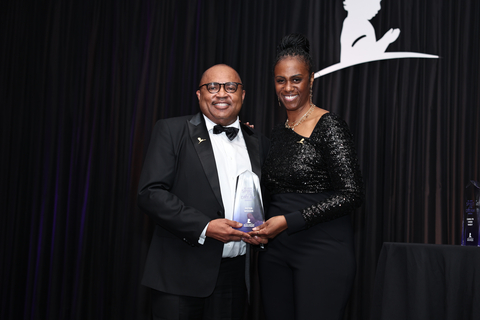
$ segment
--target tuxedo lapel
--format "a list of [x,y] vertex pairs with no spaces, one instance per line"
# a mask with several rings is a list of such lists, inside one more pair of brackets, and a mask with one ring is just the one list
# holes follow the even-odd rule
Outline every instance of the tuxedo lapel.
[[261,177],[261,164],[260,160],[259,139],[250,128],[242,124],[241,125],[242,131],[247,148],[253,172],[257,175],[260,180]]
[[194,146],[211,187],[217,199],[222,206],[223,207],[219,182],[215,159],[211,142],[202,114],[198,113],[189,120],[188,124],[188,128],[191,140]]

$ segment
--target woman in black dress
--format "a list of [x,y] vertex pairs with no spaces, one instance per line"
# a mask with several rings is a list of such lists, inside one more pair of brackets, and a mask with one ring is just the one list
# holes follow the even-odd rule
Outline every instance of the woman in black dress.
[[270,196],[270,204],[266,214],[267,222],[253,230],[253,234],[271,239],[265,252],[260,252],[259,263],[262,295],[267,319],[278,320],[341,319],[351,291],[356,269],[350,213],[362,203],[364,195],[361,176],[352,136],[346,123],[336,115],[312,104],[312,89],[314,75],[308,40],[304,36],[294,34],[286,36],[278,47],[274,71],[275,88],[279,103],[286,109],[288,120],[272,130],[270,151],[262,170],[262,179]]

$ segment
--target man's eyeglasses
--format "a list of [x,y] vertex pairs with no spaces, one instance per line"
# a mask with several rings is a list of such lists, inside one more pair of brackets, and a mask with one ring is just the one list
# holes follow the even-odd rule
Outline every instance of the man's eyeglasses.
[[235,93],[237,90],[239,85],[243,85],[244,84],[235,82],[231,82],[221,83],[213,82],[211,83],[207,83],[200,86],[197,88],[200,90],[202,86],[206,86],[207,89],[209,93],[215,93],[219,92],[222,85],[224,86],[224,90],[228,93]]

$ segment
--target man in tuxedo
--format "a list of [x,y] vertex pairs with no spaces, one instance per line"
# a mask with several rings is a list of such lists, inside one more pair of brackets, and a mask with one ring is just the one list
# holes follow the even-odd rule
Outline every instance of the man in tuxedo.
[[201,319],[242,319],[247,305],[248,267],[247,243],[257,245],[266,241],[238,230],[243,225],[232,220],[234,201],[236,177],[246,170],[252,171],[260,178],[262,164],[268,150],[269,142],[264,136],[257,133],[250,127],[240,123],[238,117],[245,95],[245,91],[238,73],[228,65],[215,65],[203,73],[197,93],[201,113],[195,115],[159,120],[155,126],[140,178],[138,198],[138,205],[156,224],[148,254],[142,284],[152,288],[152,310],[154,319],[184,320]]

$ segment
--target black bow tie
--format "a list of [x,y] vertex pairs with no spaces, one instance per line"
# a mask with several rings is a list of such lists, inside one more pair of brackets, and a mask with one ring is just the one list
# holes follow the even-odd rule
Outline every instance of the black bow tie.
[[238,128],[230,127],[224,127],[218,124],[213,127],[213,133],[215,134],[219,134],[223,132],[225,132],[229,140],[233,140],[237,135],[239,130]]

